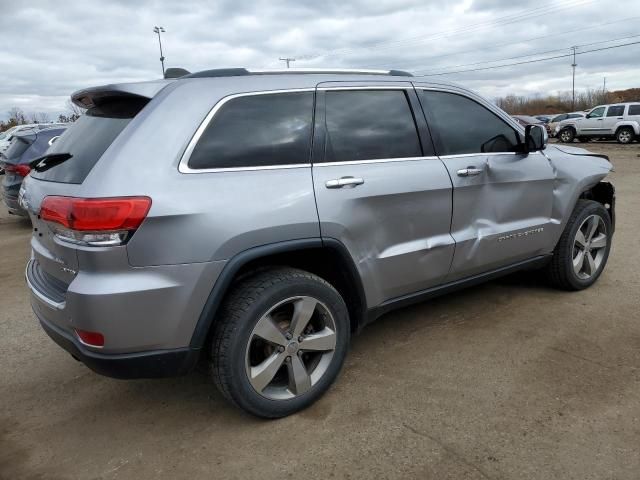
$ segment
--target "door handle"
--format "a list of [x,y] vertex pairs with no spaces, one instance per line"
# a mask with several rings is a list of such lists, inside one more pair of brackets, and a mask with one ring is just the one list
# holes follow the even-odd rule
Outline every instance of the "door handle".
[[598,118],[597,121],[603,121],[603,118]]
[[484,170],[476,168],[472,166],[468,167],[457,171],[457,175],[463,177],[471,176],[475,176],[480,174],[484,172],[482,171]]
[[326,188],[331,189],[342,188],[347,186],[352,188],[356,186],[360,185],[364,183],[364,178],[348,177],[342,177],[338,179],[327,180],[325,184]]

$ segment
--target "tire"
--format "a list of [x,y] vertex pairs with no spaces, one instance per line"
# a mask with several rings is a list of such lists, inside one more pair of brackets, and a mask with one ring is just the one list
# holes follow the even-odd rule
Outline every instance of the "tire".
[[568,127],[570,128],[565,128],[561,130],[558,134],[558,136],[559,140],[563,143],[571,143],[574,141],[575,137],[575,132],[572,128]]
[[[605,267],[611,247],[612,231],[611,220],[607,211],[602,204],[594,201],[580,199],[577,203],[554,251],[550,262],[547,268],[547,274],[550,282],[554,287],[565,290],[575,291],[587,288],[597,281]],[[593,225],[592,221],[597,223],[596,230],[589,237],[590,229]],[[594,262],[589,261],[589,256]],[[578,237],[581,232],[582,238]]]
[[[338,376],[347,353],[350,340],[350,322],[346,305],[339,293],[326,281],[311,273],[287,267],[274,267],[256,273],[238,282],[225,300],[214,326],[210,358],[210,368],[214,382],[225,398],[238,407],[254,415],[265,418],[280,418],[304,409],[322,396]],[[307,328],[299,332],[301,327],[294,325],[295,318],[307,318]],[[312,346],[324,350],[307,350]],[[326,342],[334,342],[332,350]],[[298,317],[294,312],[303,312]]]
[[587,143],[591,141],[591,138],[589,137],[579,136],[581,137],[578,137],[579,142],[583,143]]
[[628,144],[633,142],[635,135],[635,133],[633,129],[629,127],[621,127],[616,133],[616,140],[621,144]]

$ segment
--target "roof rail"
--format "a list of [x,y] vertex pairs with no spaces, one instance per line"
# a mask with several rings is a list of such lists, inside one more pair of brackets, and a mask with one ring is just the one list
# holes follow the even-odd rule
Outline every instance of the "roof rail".
[[351,74],[374,75],[399,76],[413,76],[411,73],[399,70],[379,70],[357,69],[326,69],[304,68],[278,69],[270,70],[239,68],[226,68],[218,69],[206,70],[185,75],[180,78],[198,78],[221,77],[236,76],[259,75],[286,74]]

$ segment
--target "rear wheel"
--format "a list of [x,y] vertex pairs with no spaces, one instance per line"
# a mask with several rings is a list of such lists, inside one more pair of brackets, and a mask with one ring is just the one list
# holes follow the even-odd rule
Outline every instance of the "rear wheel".
[[562,143],[571,143],[574,141],[575,135],[575,131],[571,128],[565,128],[559,132],[558,137]]
[[618,130],[616,134],[616,139],[619,143],[623,144],[627,144],[632,142],[634,138],[634,130],[628,127],[623,127]]
[[610,251],[612,230],[610,217],[605,208],[598,202],[587,200],[579,200],[553,253],[552,259],[547,268],[547,272],[552,285],[565,290],[580,290],[589,287],[599,278],[606,264]]
[[350,335],[350,324],[346,306],[338,292],[326,281],[308,272],[290,268],[274,268],[256,274],[238,283],[225,302],[215,327],[211,352],[211,370],[215,383],[226,398],[241,408],[255,415],[267,418],[283,417],[305,408],[315,401],[330,387],[342,367],[348,347]]

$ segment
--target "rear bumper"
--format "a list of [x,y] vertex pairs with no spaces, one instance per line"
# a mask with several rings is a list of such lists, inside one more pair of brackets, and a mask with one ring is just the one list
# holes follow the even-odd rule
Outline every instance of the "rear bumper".
[[3,200],[10,213],[16,215],[22,216],[26,218],[29,214],[20,206],[18,201],[18,197],[10,195],[5,191],[3,196]]
[[96,373],[115,378],[124,379],[147,378],[157,378],[183,375],[193,370],[198,361],[200,350],[188,348],[169,350],[162,350],[122,354],[101,354],[87,349],[77,340],[61,329],[43,319],[34,309],[40,323],[47,334],[60,346]]

